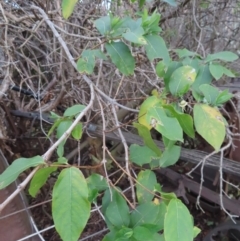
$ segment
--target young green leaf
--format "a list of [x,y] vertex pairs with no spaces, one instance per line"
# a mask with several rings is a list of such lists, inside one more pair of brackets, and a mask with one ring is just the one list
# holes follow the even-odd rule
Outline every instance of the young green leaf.
[[66,109],[65,113],[64,111],[64,116],[67,117],[69,117],[74,116],[78,114],[84,110],[86,106],[85,105],[77,104],[78,105],[74,105]]
[[4,188],[16,180],[19,175],[20,174],[24,171],[31,167],[35,167],[39,165],[46,164],[41,156],[34,156],[36,157],[26,158],[19,158],[17,159],[9,166],[7,168],[0,176],[0,189],[2,189]]
[[167,212],[165,216],[164,225],[164,235],[165,241],[171,241],[175,240],[180,241],[192,241],[194,237],[193,230],[193,225],[192,218],[189,212],[189,211],[183,203],[178,199],[172,199],[167,207]]
[[145,126],[138,123],[133,123],[133,126],[138,129],[138,133],[140,137],[142,137],[145,144],[148,148],[149,148],[159,156],[163,153],[162,152],[160,149],[153,140],[150,132],[148,128]]
[[135,29],[130,31],[130,30],[125,33],[122,34],[123,37],[127,40],[133,43],[144,45],[147,44],[147,43],[144,37],[143,38],[144,31],[142,27],[140,26]]
[[153,193],[154,187],[157,182],[156,178],[155,173],[149,170],[145,170],[147,171],[140,171],[137,177],[136,191],[139,204],[145,203],[151,201],[153,198],[155,194]]
[[62,0],[62,14],[65,19],[68,19],[72,13],[76,4],[79,1],[75,0]]
[[229,51],[221,51],[223,52],[219,52],[214,54],[209,54],[205,60],[206,63],[217,59],[230,62],[234,61],[238,59],[238,55],[235,54]]
[[152,127],[162,134],[162,135],[166,137],[170,140],[175,141],[183,141],[183,131],[177,119],[175,118],[171,118],[167,116],[163,108],[154,106],[149,109],[146,115],[146,119],[148,123],[152,125]]
[[147,45],[145,45],[146,52],[148,57],[150,61],[152,61],[157,58],[159,58],[163,59],[165,65],[166,65],[167,67],[170,62],[170,57],[168,51],[168,50],[164,41],[160,36],[156,35],[146,35],[145,38],[146,42],[147,40]]
[[161,78],[165,76],[166,72],[166,67],[163,61],[159,61],[156,67],[156,74],[159,75],[157,76]]
[[157,157],[157,154],[152,150],[146,146],[141,146],[134,144],[133,143],[130,147],[130,160],[134,163],[135,163],[140,166],[147,164],[151,162],[153,157]]
[[77,241],[87,222],[89,218],[91,206],[88,200],[88,188],[87,183],[81,171],[74,167],[63,169],[63,171],[60,174],[55,184],[53,190],[52,199],[52,213],[55,226],[56,229],[63,240],[64,241]]
[[127,240],[125,241],[131,240],[131,238],[133,234],[133,230],[131,228],[123,227],[116,233],[116,238],[114,240],[118,241]]
[[172,94],[176,96],[182,96],[189,90],[191,86],[194,82],[197,75],[196,70],[190,66],[182,66],[174,71],[170,78],[169,85],[169,89]]
[[57,137],[58,139],[67,131],[70,126],[71,126],[72,122],[71,120],[64,120],[58,125],[57,130]]
[[127,76],[133,74],[135,66],[135,60],[131,54],[131,53],[127,45],[126,45],[122,42],[110,42],[112,43],[107,43],[105,46],[108,53],[112,61],[116,66],[119,70],[120,72]]
[[74,128],[71,134],[72,134],[72,135],[74,139],[79,140],[81,139],[83,130],[81,129],[83,128],[82,123],[78,123]]
[[110,33],[111,27],[111,23],[110,16],[106,16],[102,17],[96,20],[94,23],[95,26],[102,35],[106,35],[109,31]]
[[215,150],[219,150],[224,140],[226,132],[225,127],[224,120],[222,114],[215,108],[209,106],[205,104],[196,104],[194,107],[193,116],[194,114],[194,123],[197,131],[210,145],[214,147]]
[[29,193],[32,197],[36,197],[36,195],[39,190],[46,182],[51,173],[57,170],[57,167],[46,167],[39,169],[35,174],[31,181],[29,189]]

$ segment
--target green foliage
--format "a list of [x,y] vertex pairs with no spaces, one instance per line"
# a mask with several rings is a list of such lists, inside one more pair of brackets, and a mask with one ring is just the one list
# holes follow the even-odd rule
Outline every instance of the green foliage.
[[32,197],[36,197],[36,195],[39,190],[46,182],[51,173],[55,172],[57,169],[57,167],[45,167],[40,169],[35,173],[35,174],[31,181],[29,189],[29,193]]
[[123,74],[128,75],[133,74],[133,73],[135,66],[135,61],[131,54],[129,49],[127,45],[122,42],[112,42],[105,45],[106,49],[112,61]]
[[31,167],[35,167],[41,165],[45,165],[45,163],[42,157],[40,156],[34,156],[36,157],[26,158],[19,158],[17,159],[9,166],[7,168],[0,176],[0,189],[2,189],[6,187],[17,179],[20,174]]
[[91,206],[88,197],[88,188],[87,183],[82,173],[76,168],[73,167],[62,170],[55,184],[53,190],[52,199],[52,213],[55,227],[61,237],[63,241],[77,241],[86,224],[90,215],[90,210]]
[[[96,173],[91,175],[86,179],[79,169],[65,165],[68,161],[64,156],[64,145],[66,140],[62,141],[57,149],[58,163],[48,166],[41,156],[29,158],[20,158],[14,161],[0,176],[0,188],[2,189],[16,180],[19,174],[31,167],[39,166],[39,170],[35,174],[30,185],[29,192],[34,198],[40,188],[45,184],[51,173],[57,171],[57,164],[66,167],[60,173],[53,189],[52,211],[55,227],[62,239],[68,241],[76,241],[85,227],[90,215],[91,202],[99,200],[103,191],[102,204],[102,210],[109,232],[102,241],[143,241],[148,240],[155,241],[192,241],[201,230],[194,226],[192,217],[183,203],[172,193],[163,192],[154,172],[147,168],[159,167],[164,168],[175,164],[179,160],[181,149],[180,145],[184,140],[184,133],[193,139],[196,132],[200,135],[216,150],[220,149],[226,134],[226,121],[218,108],[233,97],[227,90],[221,91],[212,85],[213,79],[218,80],[224,75],[231,77],[235,76],[225,63],[235,61],[238,57],[235,53],[225,51],[209,54],[205,59],[197,53],[186,49],[180,49],[172,50],[178,55],[172,60],[164,39],[159,35],[162,31],[159,25],[161,16],[156,11],[149,15],[148,11],[144,9],[132,18],[128,16],[118,17],[110,13],[94,21],[94,25],[101,35],[103,51],[96,47],[92,49],[85,49],[77,62],[77,68],[80,73],[93,74],[97,58],[106,61],[110,60],[122,74],[127,76],[134,74],[135,66],[135,60],[131,49],[141,47],[146,51],[146,55],[150,61],[157,60],[156,71],[157,76],[163,80],[165,86],[161,94],[156,91],[141,104],[137,123],[133,124],[144,141],[143,147],[135,144],[130,146],[130,160],[137,165],[147,167],[138,173],[136,181],[136,193],[138,206],[131,211],[125,198],[117,187],[111,188],[106,178]],[[61,117],[52,112],[55,121],[49,131],[48,136],[55,132],[58,139],[62,137],[73,123],[76,118],[86,107],[79,104],[68,108]],[[72,13],[77,0],[62,0],[62,14],[65,19],[69,18]],[[164,144],[163,151],[158,147],[151,136],[152,128],[160,133]],[[83,129],[82,123],[78,123],[70,134],[76,140],[81,140]],[[173,0],[161,0],[172,6],[177,6],[177,2]],[[138,0],[140,9],[144,6],[146,0]],[[201,1],[201,8],[209,7],[206,1]],[[131,0],[132,4],[137,0]]]
[[194,237],[194,233],[193,230],[194,228],[192,218],[187,208],[186,207],[180,200],[176,199],[172,199],[169,204],[168,204],[164,222],[164,235],[165,241],[171,241],[175,240],[182,241],[192,241]]

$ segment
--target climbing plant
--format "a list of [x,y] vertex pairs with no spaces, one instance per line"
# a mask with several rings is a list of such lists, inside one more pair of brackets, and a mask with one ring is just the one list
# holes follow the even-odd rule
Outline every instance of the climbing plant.
[[[191,241],[199,234],[200,230],[194,226],[193,219],[187,208],[174,193],[164,193],[153,168],[163,168],[173,165],[180,159],[181,145],[185,137],[194,138],[196,133],[203,137],[216,151],[220,150],[226,135],[227,122],[219,110],[222,105],[232,98],[232,94],[227,91],[221,91],[212,85],[212,80],[219,80],[223,75],[234,77],[234,73],[227,67],[226,63],[234,61],[239,57],[234,53],[227,51],[209,54],[205,57],[186,49],[177,49],[169,50],[162,36],[162,30],[159,24],[162,15],[156,12],[150,13],[144,8],[145,0],[139,0],[139,11],[132,17],[126,15],[122,17],[116,16],[110,12],[94,21],[94,26],[102,37],[101,41],[102,49],[97,44],[95,48],[86,48],[76,62],[78,73],[91,75],[94,71],[96,60],[100,59],[111,62],[121,74],[126,76],[133,75],[136,67],[132,49],[143,48],[149,61],[155,65],[156,74],[163,82],[163,89],[152,89],[152,94],[144,100],[139,109],[138,118],[133,124],[144,141],[144,145],[133,144],[129,147],[130,161],[140,167],[144,165],[145,169],[140,171],[135,178],[131,177],[135,183],[137,204],[134,208],[128,204],[120,188],[112,185],[107,178],[95,173],[85,178],[81,170],[74,166],[68,164],[68,160],[64,156],[64,147],[67,138],[71,135],[75,140],[80,141],[83,130],[83,125],[80,120],[87,110],[86,106],[80,104],[69,107],[62,116],[51,113],[55,121],[47,135],[55,133],[58,140],[56,148],[58,158],[55,163],[46,162],[44,156],[37,156],[30,158],[20,158],[14,161],[0,177],[0,189],[4,188],[17,179],[18,175],[31,167],[35,167],[28,192],[34,197],[52,173],[57,172],[58,177],[52,191],[52,213],[56,229],[63,241],[74,241],[78,239],[87,223],[90,216],[91,204],[97,202],[97,198],[103,193],[101,200],[102,212],[109,232],[104,236],[103,241],[115,240],[120,241],[128,240],[135,241],[147,240],[184,241]],[[62,15],[67,20],[71,15],[77,0],[62,0]],[[160,149],[151,138],[153,130],[161,134],[164,148]],[[172,0],[164,1],[172,6],[177,6],[176,1]],[[130,0],[134,4],[135,0]]]

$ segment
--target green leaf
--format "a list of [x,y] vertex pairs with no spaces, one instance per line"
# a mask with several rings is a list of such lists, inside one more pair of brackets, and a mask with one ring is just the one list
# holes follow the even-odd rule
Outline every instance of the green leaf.
[[195,136],[195,132],[193,126],[193,120],[191,115],[182,113],[178,111],[171,105],[163,105],[163,107],[164,109],[169,111],[171,116],[171,117],[175,117],[178,121],[180,125],[183,130],[189,137],[194,138]]
[[189,90],[191,86],[194,82],[197,75],[196,70],[190,66],[182,66],[174,71],[170,78],[169,87],[171,93],[176,96],[181,96],[183,95]]
[[197,235],[201,232],[201,229],[197,228],[199,227],[194,226],[193,231],[193,236],[194,238],[198,236]]
[[71,134],[72,134],[72,137],[77,140],[80,140],[82,136],[83,130],[82,131],[83,128],[82,123],[78,123],[74,128]]
[[56,229],[63,241],[77,241],[81,233],[86,225],[90,215],[91,204],[88,200],[88,188],[87,183],[81,171],[74,167],[63,169],[60,174],[55,184],[53,190],[52,199],[52,213],[55,226]]
[[141,226],[138,226],[134,228],[133,231],[133,237],[138,241],[144,241],[149,240],[153,241],[154,239],[153,240],[154,232],[153,234],[150,230],[145,227]]
[[70,126],[71,126],[72,122],[71,120],[63,120],[59,125],[57,128],[57,137],[58,139],[67,131]]
[[65,142],[61,142],[57,148],[57,154],[59,158],[57,158],[61,160],[59,161],[63,160],[62,157],[63,159],[64,151],[64,146]]
[[127,240],[127,241],[131,238],[133,234],[133,230],[131,228],[123,227],[116,233],[116,239],[113,239],[117,241],[117,240],[121,241],[123,240]]
[[195,57],[196,56],[200,57],[200,55],[199,55],[195,52],[190,51],[185,48],[183,49],[175,49],[174,51],[177,53],[179,58],[191,57]]
[[146,146],[141,146],[134,144],[133,143],[130,147],[130,160],[134,163],[135,163],[140,166],[147,164],[151,162],[153,157],[157,157],[157,155],[154,151],[150,149]]
[[116,240],[116,230],[112,230],[107,234],[106,234],[102,240],[103,241],[111,241]]
[[209,68],[212,75],[216,80],[219,80],[223,75],[224,74],[230,77],[235,77],[235,76],[230,70],[219,64],[210,64]]
[[195,69],[198,74],[198,72],[201,66],[201,62],[203,61],[201,61],[197,58],[191,59],[193,58],[187,57],[182,61],[183,66],[184,65],[185,66],[189,65],[187,66],[190,66]]
[[137,28],[130,30],[132,29],[130,29],[125,33],[121,35],[127,40],[133,43],[144,45],[147,44],[147,43],[144,37],[143,36],[144,32],[145,33],[142,27],[140,26],[138,26]]
[[111,23],[110,16],[106,16],[102,17],[98,19],[95,22],[94,20],[94,24],[95,26],[102,35],[106,35],[111,29]]
[[135,227],[140,226],[147,224],[156,225],[153,229],[157,232],[163,230],[164,224],[164,217],[166,213],[166,206],[162,201],[160,204],[156,204],[153,202],[149,202],[140,205],[136,207],[136,208],[131,214],[131,218],[130,216],[131,221],[130,223],[131,227]]
[[148,128],[145,126],[138,123],[133,123],[133,126],[138,129],[138,133],[140,137],[142,137],[145,144],[145,145],[153,151],[154,151],[159,157],[162,153],[160,149],[153,140],[150,132]]
[[78,114],[84,110],[86,106],[84,105],[77,104],[77,105],[72,106],[68,108],[67,109],[64,113],[65,118],[66,117],[69,117],[74,116]]
[[92,174],[91,176],[87,178],[88,185],[89,191],[89,201],[94,202],[92,201],[96,201],[96,199],[98,196],[99,192],[101,192],[105,190],[109,187],[105,178],[102,176],[98,174]]
[[164,151],[161,157],[160,158],[160,163],[159,161],[160,167],[164,168],[175,164],[179,159],[181,150],[181,148],[180,146],[172,145],[174,146],[167,147]]
[[91,50],[95,57],[98,57],[100,59],[107,60],[107,58],[103,52],[99,49],[93,49],[95,50]]
[[[63,158],[63,153],[62,151],[61,155],[58,155],[59,157],[57,162],[63,164],[67,164],[68,162],[68,161],[64,156]],[[60,154],[60,153],[59,152],[59,154]]]
[[153,13],[150,17],[147,10],[148,9],[144,9],[142,14],[142,18],[141,20],[142,26],[145,32],[145,35],[149,35],[147,36],[153,35],[158,36],[161,31],[161,28],[159,27],[160,15],[160,14],[155,11]]
[[170,57],[168,51],[168,50],[164,41],[160,36],[156,35],[146,35],[148,36],[144,36],[147,42],[147,45],[145,45],[146,52],[148,57],[150,61],[152,61],[157,58],[159,58],[163,59],[165,65],[166,65],[167,67],[170,62]]
[[167,208],[167,212],[165,216],[164,225],[164,233],[165,241],[174,241],[172,240],[181,241],[192,241],[194,237],[193,230],[193,225],[192,218],[189,212],[189,211],[183,203],[178,199],[172,199],[169,204]]
[[64,119],[60,117],[60,118],[55,120],[54,124],[53,124],[48,132],[48,136],[47,134],[48,138],[59,125],[63,120]]
[[110,42],[112,43],[107,43],[105,46],[108,53],[113,63],[114,63],[121,73],[127,76],[133,74],[135,66],[135,60],[132,56],[130,51],[127,45],[126,45],[122,42]]
[[230,62],[234,61],[238,59],[238,55],[235,54],[229,51],[221,51],[223,52],[219,52],[214,54],[209,54],[205,60],[206,63],[217,59]]
[[217,80],[219,80],[223,75],[223,70],[221,65],[217,64],[210,64],[209,69],[213,77]]
[[92,74],[95,66],[95,54],[94,50],[87,49],[89,50],[84,50],[82,53],[82,58],[79,59],[77,63],[77,68],[80,73],[87,72],[85,73]]
[[152,200],[155,194],[153,193],[154,187],[157,182],[156,178],[155,173],[149,170],[144,170],[146,171],[140,171],[137,177],[136,191],[137,195],[138,203],[140,204],[148,202]]
[[106,190],[108,188],[108,184],[107,183],[106,178],[105,178],[102,176],[96,173],[94,173],[86,179],[89,189],[89,190],[91,189],[95,189],[99,192]]
[[223,104],[229,100],[233,97],[233,94],[229,93],[229,91],[227,90],[223,90],[225,91],[222,91],[219,95],[216,100],[216,104],[217,106]]
[[36,195],[39,190],[46,182],[51,173],[57,170],[57,167],[45,167],[43,168],[38,170],[35,174],[31,181],[29,189],[29,193],[32,197],[36,197]]
[[210,145],[214,147],[214,149],[218,151],[220,148],[224,140],[226,132],[225,127],[224,120],[222,114],[215,108],[209,106],[205,104],[196,104],[194,107],[193,116],[194,114],[194,123],[197,131]]
[[129,207],[128,206],[125,199],[123,198],[121,194],[117,193],[116,193],[114,201],[110,202],[107,208],[106,209],[106,216],[111,223],[116,227],[120,228],[123,226],[128,226],[130,221]]
[[62,0],[62,14],[65,19],[68,19],[72,13],[76,4],[79,1],[75,0]]
[[165,69],[166,71],[166,67],[163,61],[159,61],[156,67],[156,73],[160,78],[165,76],[166,72]]
[[216,105],[216,101],[219,95],[220,95],[220,91],[215,87],[212,86],[208,84],[203,84],[205,85],[201,85],[199,88],[202,92],[204,96],[207,101],[208,104],[212,105]]
[[151,107],[148,111],[146,116],[147,120],[148,123],[152,125],[155,129],[170,140],[175,141],[183,141],[183,132],[181,127],[177,119],[175,118],[171,118],[167,116],[163,108],[159,107]]
[[177,6],[177,2],[174,0],[162,0],[162,1],[167,3],[172,6],[176,7]]
[[172,61],[169,65],[166,73],[164,77],[164,81],[166,90],[169,91],[169,84],[172,73],[177,69],[181,67],[182,67],[182,63],[174,61]]
[[19,158],[17,159],[9,166],[7,168],[0,176],[0,189],[2,189],[6,187],[10,184],[16,180],[19,175],[20,174],[24,171],[31,167],[35,167],[42,164],[46,164],[41,156],[34,156],[36,157],[26,158]]
[[201,94],[201,90],[200,92],[199,87],[200,86],[203,84],[210,84],[212,82],[212,78],[213,79],[211,74],[209,70],[209,66],[207,65],[203,65],[205,66],[201,66],[199,70],[196,78],[192,86],[192,88],[197,94]]

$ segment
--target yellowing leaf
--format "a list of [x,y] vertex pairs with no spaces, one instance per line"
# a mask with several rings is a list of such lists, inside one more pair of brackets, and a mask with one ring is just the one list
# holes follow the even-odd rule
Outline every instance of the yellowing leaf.
[[78,1],[79,0],[62,0],[62,14],[65,19],[68,19],[69,17],[72,13],[74,9],[75,5]]
[[152,97],[147,98],[142,104],[140,108],[139,115],[138,114],[138,119],[139,123],[145,126],[150,130],[153,127],[147,122],[146,118],[146,114],[148,110],[151,107],[155,106],[156,104],[161,102],[161,100],[155,96],[150,96]]
[[220,112],[215,108],[212,107],[205,104],[196,104],[194,107],[194,123],[197,131],[209,144],[215,148],[215,150],[219,150],[224,140],[226,132],[224,119]]

